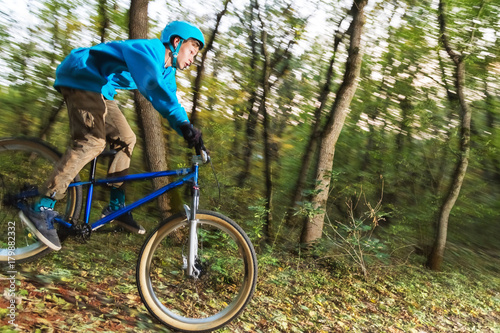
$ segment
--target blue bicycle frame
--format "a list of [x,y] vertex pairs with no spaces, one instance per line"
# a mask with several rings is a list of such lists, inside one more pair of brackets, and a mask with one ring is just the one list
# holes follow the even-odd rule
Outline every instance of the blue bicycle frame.
[[[183,176],[182,178],[170,183],[138,200],[98,220],[90,225],[91,229],[94,230],[122,215],[144,204],[173,189],[189,182],[192,184],[195,192],[193,198],[191,210],[186,209],[186,213],[189,214],[188,218],[196,216],[199,194],[198,179],[199,163],[202,161],[200,156],[193,156],[193,166],[190,168],[184,168],[172,170],[134,174],[118,177],[99,179],[95,179],[95,174],[97,162],[97,157],[91,162],[90,171],[90,176],[88,181],[74,182],[69,185],[69,187],[74,187],[88,185],[86,204],[84,214],[84,223],[89,225],[90,214],[92,203],[94,185],[103,185],[117,183],[135,180],[145,180],[159,177],[174,176]],[[73,224],[67,222],[57,217],[55,221],[69,228],[73,228]],[[188,213],[192,210],[191,214]]]

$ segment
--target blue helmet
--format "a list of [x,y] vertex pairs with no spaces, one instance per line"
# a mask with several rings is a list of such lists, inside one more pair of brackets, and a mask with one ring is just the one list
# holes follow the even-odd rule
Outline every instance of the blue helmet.
[[161,35],[160,39],[162,43],[170,45],[172,37],[179,36],[183,41],[192,38],[196,40],[200,43],[200,50],[204,47],[205,43],[204,37],[200,29],[188,22],[182,21],[173,21],[166,26],[163,31]]

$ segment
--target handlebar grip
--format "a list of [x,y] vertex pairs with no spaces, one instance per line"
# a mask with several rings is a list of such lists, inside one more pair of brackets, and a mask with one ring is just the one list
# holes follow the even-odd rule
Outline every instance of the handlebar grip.
[[195,149],[196,155],[201,156],[203,163],[207,163],[210,159],[209,153],[208,153],[207,149],[206,149],[202,138],[200,136],[199,143],[195,145]]

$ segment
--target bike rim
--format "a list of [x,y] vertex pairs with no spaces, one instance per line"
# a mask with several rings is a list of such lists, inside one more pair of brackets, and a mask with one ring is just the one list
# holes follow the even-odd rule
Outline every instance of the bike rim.
[[148,242],[148,257],[139,268],[140,272],[140,291],[150,312],[158,319],[169,326],[184,331],[199,331],[212,330],[225,324],[237,316],[247,303],[254,290],[256,275],[255,258],[246,238],[228,222],[210,215],[199,214],[199,254],[202,273],[199,279],[194,280],[186,275],[182,268],[182,254],[184,243],[175,239],[188,233],[188,221],[184,219],[163,226],[152,237],[152,241]]

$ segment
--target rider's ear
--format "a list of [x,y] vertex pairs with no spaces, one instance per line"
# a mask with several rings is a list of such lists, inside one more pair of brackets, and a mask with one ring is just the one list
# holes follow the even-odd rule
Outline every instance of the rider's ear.
[[172,44],[175,50],[175,47],[176,49],[181,39],[179,38],[181,37],[176,36],[172,38]]

